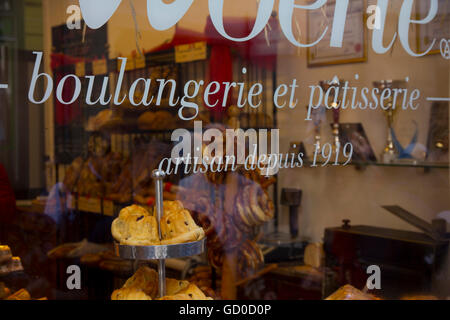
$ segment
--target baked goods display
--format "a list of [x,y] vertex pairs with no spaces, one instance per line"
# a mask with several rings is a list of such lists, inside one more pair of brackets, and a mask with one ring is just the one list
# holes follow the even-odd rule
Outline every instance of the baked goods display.
[[141,290],[137,288],[121,288],[123,289],[116,290],[112,293],[111,298],[111,300],[152,300],[152,298],[146,294]]
[[225,170],[193,175],[178,185],[178,197],[191,212],[194,219],[205,231],[207,238],[207,254],[210,265],[214,267],[222,279],[221,294],[224,299],[236,299],[236,286],[257,275],[264,267],[264,256],[256,240],[260,231],[259,227],[274,217],[274,206],[268,194],[268,188],[275,182],[275,178],[262,176],[259,170],[247,170],[243,167],[238,166],[235,171]]
[[80,258],[80,262],[84,265],[88,266],[92,268],[96,268],[114,273],[114,274],[122,276],[128,276],[132,273],[133,267],[132,261],[124,260],[119,257],[112,251],[108,250],[109,251],[105,251],[94,253],[88,253],[84,255]]
[[50,259],[80,259],[81,264],[93,268],[104,270],[112,273],[118,276],[129,276],[133,270],[133,265],[132,261],[122,259],[115,254],[106,244],[106,246],[88,242],[84,239],[83,241],[74,243],[64,243],[50,250],[47,254]]
[[365,293],[348,284],[340,288],[335,292],[325,299],[326,300],[380,300],[374,296],[370,294]]
[[84,238],[81,242],[66,243],[62,244],[48,251],[47,256],[52,259],[69,258],[79,258],[86,254],[100,253],[108,250],[108,246],[91,242]]
[[85,128],[86,131],[95,131],[112,130],[120,128],[125,124],[123,117],[117,110],[107,109],[99,112],[96,115],[89,118]]
[[[188,279],[190,283],[195,284],[203,292],[210,297],[214,298],[215,300],[220,298],[221,279],[219,278],[213,279],[213,272],[212,267],[204,265],[205,266],[198,266],[193,269],[193,272],[189,279]],[[213,286],[215,289],[214,291]]]
[[71,251],[78,247],[78,243],[66,243],[58,246],[50,250],[47,254],[48,257],[52,259],[59,259],[68,257]]
[[[156,271],[146,266],[141,266],[131,278],[129,278],[121,288],[114,291],[111,296],[111,300],[147,300],[158,299],[158,275]],[[194,284],[192,284],[187,281],[177,280],[168,278],[166,281],[166,295],[159,300],[211,300]]]
[[0,282],[0,300],[2,300],[8,297],[9,295],[10,297],[11,292],[9,288],[5,286],[6,285],[2,282]]
[[[230,196],[230,209],[223,206],[225,195],[218,197],[215,185],[223,186],[226,194],[228,188],[233,188],[226,177],[217,179],[207,175],[191,177],[188,185],[180,186],[178,195],[187,208],[191,210],[195,219],[203,228],[207,236],[208,255],[210,263],[218,269],[222,268],[223,257],[226,253],[235,250],[241,255],[241,263],[246,264],[245,260],[255,259],[247,264],[253,266],[261,266],[262,255],[256,243],[251,241],[254,237],[254,228],[259,226],[273,217],[273,204],[268,196],[267,189],[275,180],[267,179],[256,172],[240,171],[236,173],[227,174],[235,181],[234,185],[236,189]],[[192,192],[196,194],[195,198],[191,196]],[[255,270],[251,267],[250,272]],[[221,183],[217,183],[220,179]]]
[[17,257],[13,256],[10,247],[6,245],[0,245],[0,276],[4,276],[9,274],[13,272],[22,271],[23,269],[22,263],[20,257]]
[[6,298],[6,300],[31,300],[31,296],[29,292],[25,289],[20,289],[11,295]]
[[81,170],[84,162],[82,158],[80,157],[76,157],[72,162],[66,170],[65,173],[63,183],[66,189],[69,190],[75,190],[75,187],[78,180],[80,176]]
[[111,227],[111,231],[113,236],[120,244],[140,246],[163,245],[191,242],[201,240],[205,235],[203,229],[196,225],[188,210],[185,209],[180,201],[164,201],[164,212],[160,222],[161,226],[162,239],[160,241],[158,233],[158,227],[156,217],[140,206],[134,205],[125,208],[120,211],[119,217],[114,220]]
[[240,226],[245,228],[244,231],[249,228],[260,225],[272,219],[274,215],[274,206],[267,193],[259,184],[254,183],[248,185],[243,188],[242,192],[238,194],[236,201],[236,205],[234,213],[234,218],[238,227]]
[[139,130],[153,130],[157,131],[168,130],[174,130],[177,126],[177,116],[166,111],[147,111],[142,114],[137,121]]
[[6,263],[7,261],[11,260],[12,256],[11,250],[9,246],[4,245],[0,245],[0,264]]
[[18,257],[12,257],[11,259],[4,263],[0,265],[0,275],[6,275],[13,272],[22,271],[23,269],[22,262],[21,264],[21,259]]
[[132,205],[121,210],[118,217],[112,222],[111,230],[113,237],[122,244],[127,245],[145,246],[146,245],[156,245],[160,244],[158,233],[158,228],[156,218],[145,209],[137,205]]
[[[102,155],[91,155],[84,160],[80,157],[76,158],[67,168],[63,182],[66,190],[73,193],[83,196],[101,198],[114,201],[118,203],[126,203],[134,200],[140,204],[145,205],[153,205],[154,193],[154,185],[151,175],[152,170],[157,167],[162,158],[170,154],[170,145],[161,142],[155,141],[148,143],[140,143],[136,140],[132,157],[128,157],[118,152],[107,152]],[[174,200],[176,196],[169,192],[165,192],[165,199],[170,200]]]
[[77,183],[76,188],[77,192],[81,195],[88,195],[92,197],[101,197],[103,193],[103,188],[101,181],[100,171],[103,166],[102,159],[99,157],[93,157],[88,158],[81,167],[80,175]]
[[38,299],[32,299],[30,292],[27,289],[23,288],[18,290],[12,294],[11,295],[11,291],[9,288],[5,287],[4,283],[0,282],[0,300],[22,301],[33,300],[48,300],[47,297],[43,297]]
[[201,227],[197,226],[188,210],[185,209],[180,201],[166,201],[164,204],[164,213],[161,219],[161,227],[162,239],[161,244],[165,245],[197,241],[204,238],[205,234]]

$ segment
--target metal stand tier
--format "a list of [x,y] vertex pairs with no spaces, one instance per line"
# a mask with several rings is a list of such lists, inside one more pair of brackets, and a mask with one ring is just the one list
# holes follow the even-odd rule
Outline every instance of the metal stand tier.
[[[159,295],[160,298],[166,295],[165,259],[186,257],[200,254],[205,251],[205,247],[206,239],[193,242],[169,245],[137,246],[122,245],[115,243],[115,251],[121,258],[131,260],[158,260]],[[156,207],[159,239],[162,239],[160,223],[160,220],[163,214],[163,182],[165,175],[164,171],[154,170],[151,175],[155,181],[156,199]]]

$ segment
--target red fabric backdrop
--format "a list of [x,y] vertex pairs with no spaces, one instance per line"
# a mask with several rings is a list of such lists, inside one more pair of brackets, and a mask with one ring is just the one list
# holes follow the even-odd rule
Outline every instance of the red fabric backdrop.
[[[270,20],[266,29],[257,36],[249,41],[243,42],[236,42],[228,40],[218,33],[213,25],[212,20],[208,17],[206,26],[203,34],[190,30],[177,27],[175,34],[171,42],[162,45],[149,52],[158,52],[172,49],[178,45],[187,44],[202,41],[206,41],[211,49],[209,63],[209,72],[207,81],[230,82],[233,80],[232,59],[232,54],[231,50],[235,51],[244,59],[254,64],[271,71],[275,68],[277,59],[277,47],[279,36],[279,26],[277,21],[273,16]],[[248,36],[252,31],[254,24],[254,19],[238,18],[224,18],[224,28],[231,37],[240,38]],[[218,100],[222,101],[224,97],[224,87],[222,86],[220,91],[211,97],[211,102]],[[219,118],[225,111],[226,109],[219,105],[210,110]],[[230,97],[227,98],[228,106],[232,103]]]

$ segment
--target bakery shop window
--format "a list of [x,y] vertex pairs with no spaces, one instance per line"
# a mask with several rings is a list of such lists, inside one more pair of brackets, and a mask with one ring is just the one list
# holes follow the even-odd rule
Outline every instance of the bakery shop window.
[[[386,1],[358,0],[297,1],[294,6],[283,0],[270,7],[270,1],[212,2],[150,1],[152,9],[147,11],[147,1],[118,1],[117,8],[94,8],[89,1],[53,0],[0,0],[0,263],[0,299],[19,300],[49,299],[54,300],[186,300],[247,299],[340,300],[439,299],[450,298],[449,251],[449,58],[449,6],[446,0]],[[67,287],[69,272],[73,278],[76,290]]]

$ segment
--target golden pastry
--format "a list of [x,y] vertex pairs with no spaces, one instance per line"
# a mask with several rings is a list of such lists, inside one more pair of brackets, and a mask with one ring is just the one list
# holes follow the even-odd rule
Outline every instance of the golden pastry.
[[158,299],[159,300],[193,300],[189,295],[185,294],[177,294],[175,295],[168,295]]
[[184,209],[184,208],[183,204],[179,201],[164,201],[163,203],[164,211],[164,215],[168,215],[173,213],[174,212],[179,211]]
[[114,238],[122,244],[127,245],[159,245],[159,240],[157,222],[155,217],[151,215],[146,209],[136,205],[132,205],[121,210],[118,218],[115,219],[112,224],[111,231]]
[[190,284],[187,288],[179,292],[179,294],[184,294],[188,295],[191,299],[196,300],[213,300],[210,298],[206,297],[204,293],[194,284]]
[[23,268],[20,257],[12,257],[6,264],[0,265],[0,275],[4,275],[8,274],[12,272],[22,271],[24,269]]
[[189,286],[189,282],[187,281],[172,279],[168,278],[167,280],[166,278],[166,294],[169,295],[174,295],[184,290]]
[[19,290],[13,294],[9,296],[6,300],[31,300],[31,297],[29,292],[25,289],[21,289]]
[[141,115],[138,119],[138,125],[139,129],[144,130],[168,130],[176,128],[176,122],[175,117],[170,113],[166,111],[158,111],[154,112],[148,111]]
[[12,256],[11,250],[9,246],[5,245],[1,245],[0,248],[0,264],[7,262],[7,261],[11,260]]
[[146,294],[145,293],[145,292],[137,288],[123,288],[114,291],[111,296],[111,300],[152,300],[152,298]]
[[193,284],[189,284],[186,288],[174,294],[170,294],[169,290],[167,290],[167,295],[159,299],[160,300],[212,300],[212,298],[206,297],[206,296],[197,286]]
[[[122,288],[114,291],[111,296],[111,300],[149,300],[157,298],[158,294],[158,275],[156,271],[146,266],[141,266],[133,276],[126,281]],[[204,293],[195,285],[191,284],[187,281],[177,280],[168,278],[166,281],[166,296],[159,300],[211,300],[211,298],[206,297]]]
[[324,300],[379,300],[373,296],[369,294],[364,293],[361,291],[352,286],[347,284],[339,289]]
[[179,201],[166,201],[164,204],[164,214],[160,221],[161,227],[162,239],[161,243],[165,245],[190,242],[200,240],[205,236],[204,232],[202,228],[196,225],[188,210],[184,209]]

